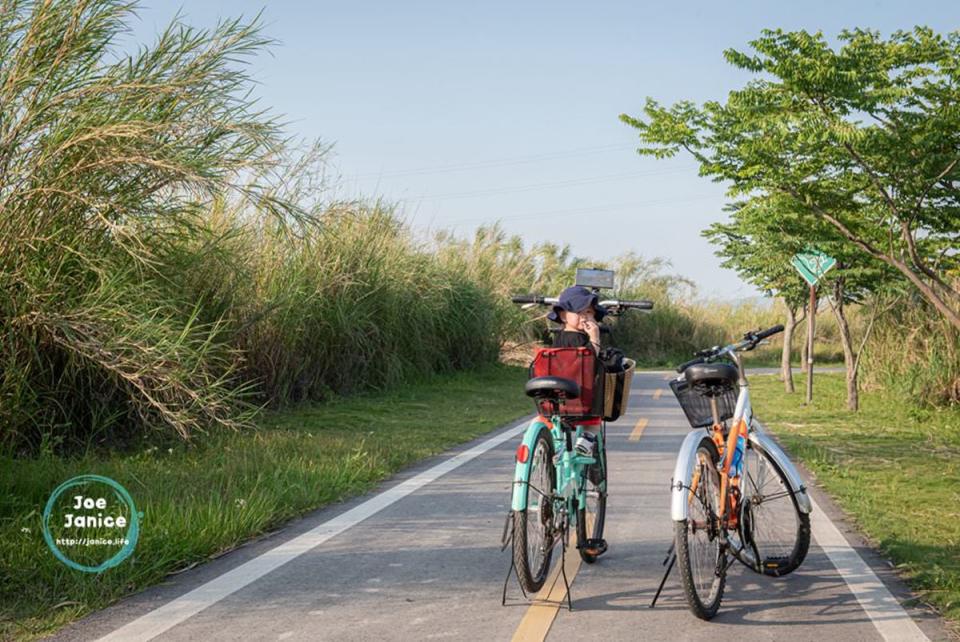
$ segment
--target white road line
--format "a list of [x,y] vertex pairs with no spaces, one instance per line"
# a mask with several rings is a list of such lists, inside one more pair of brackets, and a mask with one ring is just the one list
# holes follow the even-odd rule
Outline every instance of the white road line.
[[440,477],[523,432],[529,422],[528,418],[477,445],[367,500],[361,504],[293,539],[277,546],[160,607],[141,616],[100,639],[102,641],[117,641],[150,640],[281,566],[368,518]]
[[878,632],[885,640],[899,642],[928,641],[927,637],[919,628],[869,566],[849,544],[830,519],[811,498],[813,509],[811,520],[812,533],[817,543],[823,550],[873,623]]

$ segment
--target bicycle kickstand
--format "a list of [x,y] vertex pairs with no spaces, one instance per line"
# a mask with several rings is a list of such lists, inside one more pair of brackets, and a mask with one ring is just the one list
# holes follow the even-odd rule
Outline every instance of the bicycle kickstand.
[[666,557],[661,565],[667,565],[667,568],[665,572],[654,597],[649,607],[650,608],[654,608],[662,591],[666,581],[673,567],[676,560],[676,556],[673,543],[671,544]]
[[[514,536],[513,523],[513,511],[509,512],[504,527],[504,531],[502,537],[502,541],[501,552],[505,550],[512,542]],[[501,603],[502,607],[506,605],[506,597],[509,581],[516,568],[515,561],[512,554],[510,555],[511,563],[504,581],[503,586]],[[525,599],[529,599],[521,583],[520,586],[521,591]]]
[[572,605],[571,590],[565,570],[565,564],[567,552],[568,529],[565,529],[562,544],[561,574],[563,578],[566,591],[566,595],[568,604],[568,611],[572,613]]
[[[515,564],[511,555],[511,563],[504,581],[503,586],[501,605],[506,607],[506,598],[509,581],[514,572],[515,568]],[[521,584],[520,587],[521,591],[525,599],[529,599]]]

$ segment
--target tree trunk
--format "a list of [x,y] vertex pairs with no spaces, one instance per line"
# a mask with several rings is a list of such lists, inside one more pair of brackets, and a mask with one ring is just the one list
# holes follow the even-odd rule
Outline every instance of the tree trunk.
[[785,388],[785,392],[790,393],[795,392],[791,363],[793,334],[797,322],[796,309],[790,305],[786,303],[786,322],[784,326],[783,343],[781,361],[781,373]]
[[815,356],[815,319],[818,306],[817,297],[817,289],[812,284],[809,288],[809,300],[808,305],[809,315],[807,319],[808,353],[807,370],[805,392],[805,403],[810,404],[813,400],[813,363]]
[[800,343],[800,372],[806,375],[807,373],[807,365],[809,361],[807,358],[807,347],[811,343],[805,339]]
[[850,333],[849,324],[845,315],[843,299],[844,293],[843,277],[834,280],[834,300],[831,306],[836,317],[843,351],[846,374],[847,400],[848,409],[852,411],[858,411],[859,405],[858,372],[859,361],[853,347]]

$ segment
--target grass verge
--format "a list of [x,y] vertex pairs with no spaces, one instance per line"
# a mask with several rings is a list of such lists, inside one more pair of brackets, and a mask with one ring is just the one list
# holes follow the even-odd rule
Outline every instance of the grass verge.
[[[943,613],[955,629],[960,625],[960,408],[936,410],[915,408],[896,396],[880,390],[862,393],[860,413],[849,413],[845,408],[844,376],[823,374],[815,377],[815,403],[804,407],[802,392],[787,396],[776,377],[753,377],[750,388],[760,417],[769,422],[784,445],[815,474],[819,483],[831,494],[877,548],[894,563],[913,589],[926,601]],[[803,376],[797,381],[797,391],[803,390]]]
[[[482,434],[533,409],[521,390],[527,374],[523,368],[495,366],[480,370],[436,377],[385,393],[360,395],[319,405],[266,414],[255,431],[209,435],[193,445],[175,444],[152,445],[129,453],[91,454],[76,458],[0,459],[0,613],[0,638],[34,638],[165,578],[168,574],[207,560],[304,512],[361,493],[403,467]],[[43,507],[52,490],[65,479],[89,472],[114,478],[128,489],[144,515],[139,543],[133,555],[119,566],[97,575],[74,571],[55,559],[42,540],[40,524]]]

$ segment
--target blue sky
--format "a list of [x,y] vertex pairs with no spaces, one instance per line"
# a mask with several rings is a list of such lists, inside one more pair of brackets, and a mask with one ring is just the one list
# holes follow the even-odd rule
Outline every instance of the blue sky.
[[261,102],[286,118],[291,134],[334,144],[333,163],[342,176],[339,189],[344,196],[381,196],[398,203],[411,225],[420,230],[448,228],[467,235],[479,224],[501,220],[505,229],[531,242],[545,239],[570,244],[576,254],[601,258],[627,251],[670,259],[675,272],[695,280],[701,296],[735,299],[757,294],[731,271],[722,269],[699,230],[723,218],[723,187],[699,177],[692,159],[680,157],[662,162],[636,155],[634,131],[617,120],[620,113],[638,114],[646,95],[661,101],[721,99],[748,77],[725,64],[721,52],[728,47],[742,48],[764,28],[821,30],[829,37],[848,27],[870,27],[886,33],[923,23],[943,32],[960,28],[960,3],[939,1],[675,2],[325,2],[206,0],[182,4],[149,0],[141,6],[133,37],[148,42],[179,10],[186,23],[211,27],[219,17],[252,16],[262,9],[266,34],[279,42],[252,63]]

